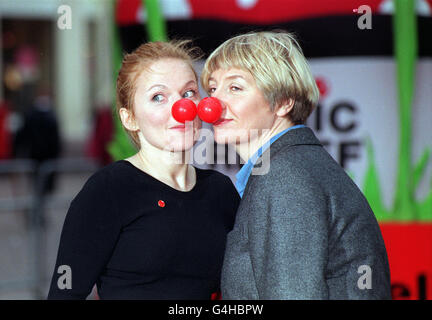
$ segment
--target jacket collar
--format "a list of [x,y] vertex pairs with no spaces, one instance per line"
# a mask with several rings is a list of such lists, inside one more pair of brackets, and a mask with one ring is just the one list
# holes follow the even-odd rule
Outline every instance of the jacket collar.
[[302,128],[299,128],[295,130],[291,130],[283,135],[271,145],[269,149],[271,153],[270,155],[271,157],[283,148],[290,146],[299,145],[317,145],[322,146],[321,142],[318,139],[310,128],[306,127]]

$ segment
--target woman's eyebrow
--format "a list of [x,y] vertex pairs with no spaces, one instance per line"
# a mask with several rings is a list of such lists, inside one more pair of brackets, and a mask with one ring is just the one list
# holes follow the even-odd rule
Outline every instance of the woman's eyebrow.
[[[239,74],[233,74],[235,75],[231,75],[225,78],[225,79],[230,80],[239,78],[244,80],[247,81],[245,77]],[[210,77],[208,81],[212,81],[216,82],[216,80],[214,78]]]
[[225,78],[230,80],[240,78],[246,81],[245,77],[241,75],[237,74],[233,74],[235,75],[231,75]]
[[152,89],[157,87],[162,88],[167,88],[165,85],[161,84],[156,84],[152,86],[146,91],[148,92],[152,90]]
[[186,83],[183,87],[184,88],[190,86],[191,84],[196,85],[197,85],[197,82],[194,80],[190,80],[190,81]]

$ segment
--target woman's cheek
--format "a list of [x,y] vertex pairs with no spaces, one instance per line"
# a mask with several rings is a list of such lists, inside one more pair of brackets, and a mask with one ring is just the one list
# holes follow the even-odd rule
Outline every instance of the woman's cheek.
[[160,126],[166,124],[169,120],[171,116],[171,112],[169,108],[165,108],[163,109],[159,108],[159,110],[154,110],[150,112],[146,112],[145,118],[146,118],[148,122],[155,126]]

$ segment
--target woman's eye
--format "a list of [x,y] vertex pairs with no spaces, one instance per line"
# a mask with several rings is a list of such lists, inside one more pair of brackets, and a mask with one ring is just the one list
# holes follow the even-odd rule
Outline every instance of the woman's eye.
[[210,89],[209,87],[209,92],[210,94],[215,92],[216,88],[212,87]]
[[189,90],[183,94],[183,98],[190,98],[194,96],[195,96],[196,92],[193,90]]
[[152,101],[157,102],[162,102],[163,100],[163,96],[160,94],[158,94],[152,97]]
[[234,91],[239,91],[242,89],[239,87],[235,86],[231,86],[231,90]]

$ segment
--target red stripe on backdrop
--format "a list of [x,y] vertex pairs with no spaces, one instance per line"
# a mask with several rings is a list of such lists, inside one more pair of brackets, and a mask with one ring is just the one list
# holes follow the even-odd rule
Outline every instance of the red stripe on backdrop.
[[[202,19],[212,19],[225,20],[239,23],[270,24],[295,20],[335,15],[348,15],[357,14],[353,11],[363,5],[367,5],[371,8],[372,13],[379,14],[379,7],[385,0],[291,0],[186,0],[182,0],[177,5],[183,3],[190,6],[192,14],[189,18]],[[142,0],[117,0],[116,13],[116,20],[119,25],[129,25],[138,23],[137,18],[138,12],[142,7]],[[425,0],[429,5],[430,10],[432,11],[432,0]],[[158,0],[169,4],[170,0]]]
[[117,0],[116,7],[116,11],[115,15],[117,24],[122,26],[127,25],[132,25],[138,23],[137,19],[138,11],[142,6],[142,0]]
[[423,299],[432,300],[432,222],[428,223],[420,223],[413,222],[409,223],[380,223],[382,233],[385,243],[388,255],[390,266],[393,299]]
[[[384,0],[305,0],[226,0],[188,0],[191,6],[193,18],[208,19],[219,19],[242,23],[251,23],[264,24],[315,17],[333,15],[343,15],[356,14],[352,11],[365,4],[371,7],[372,13],[378,13],[378,7]],[[246,6],[242,8],[241,3],[245,4],[250,3],[250,7]]]

